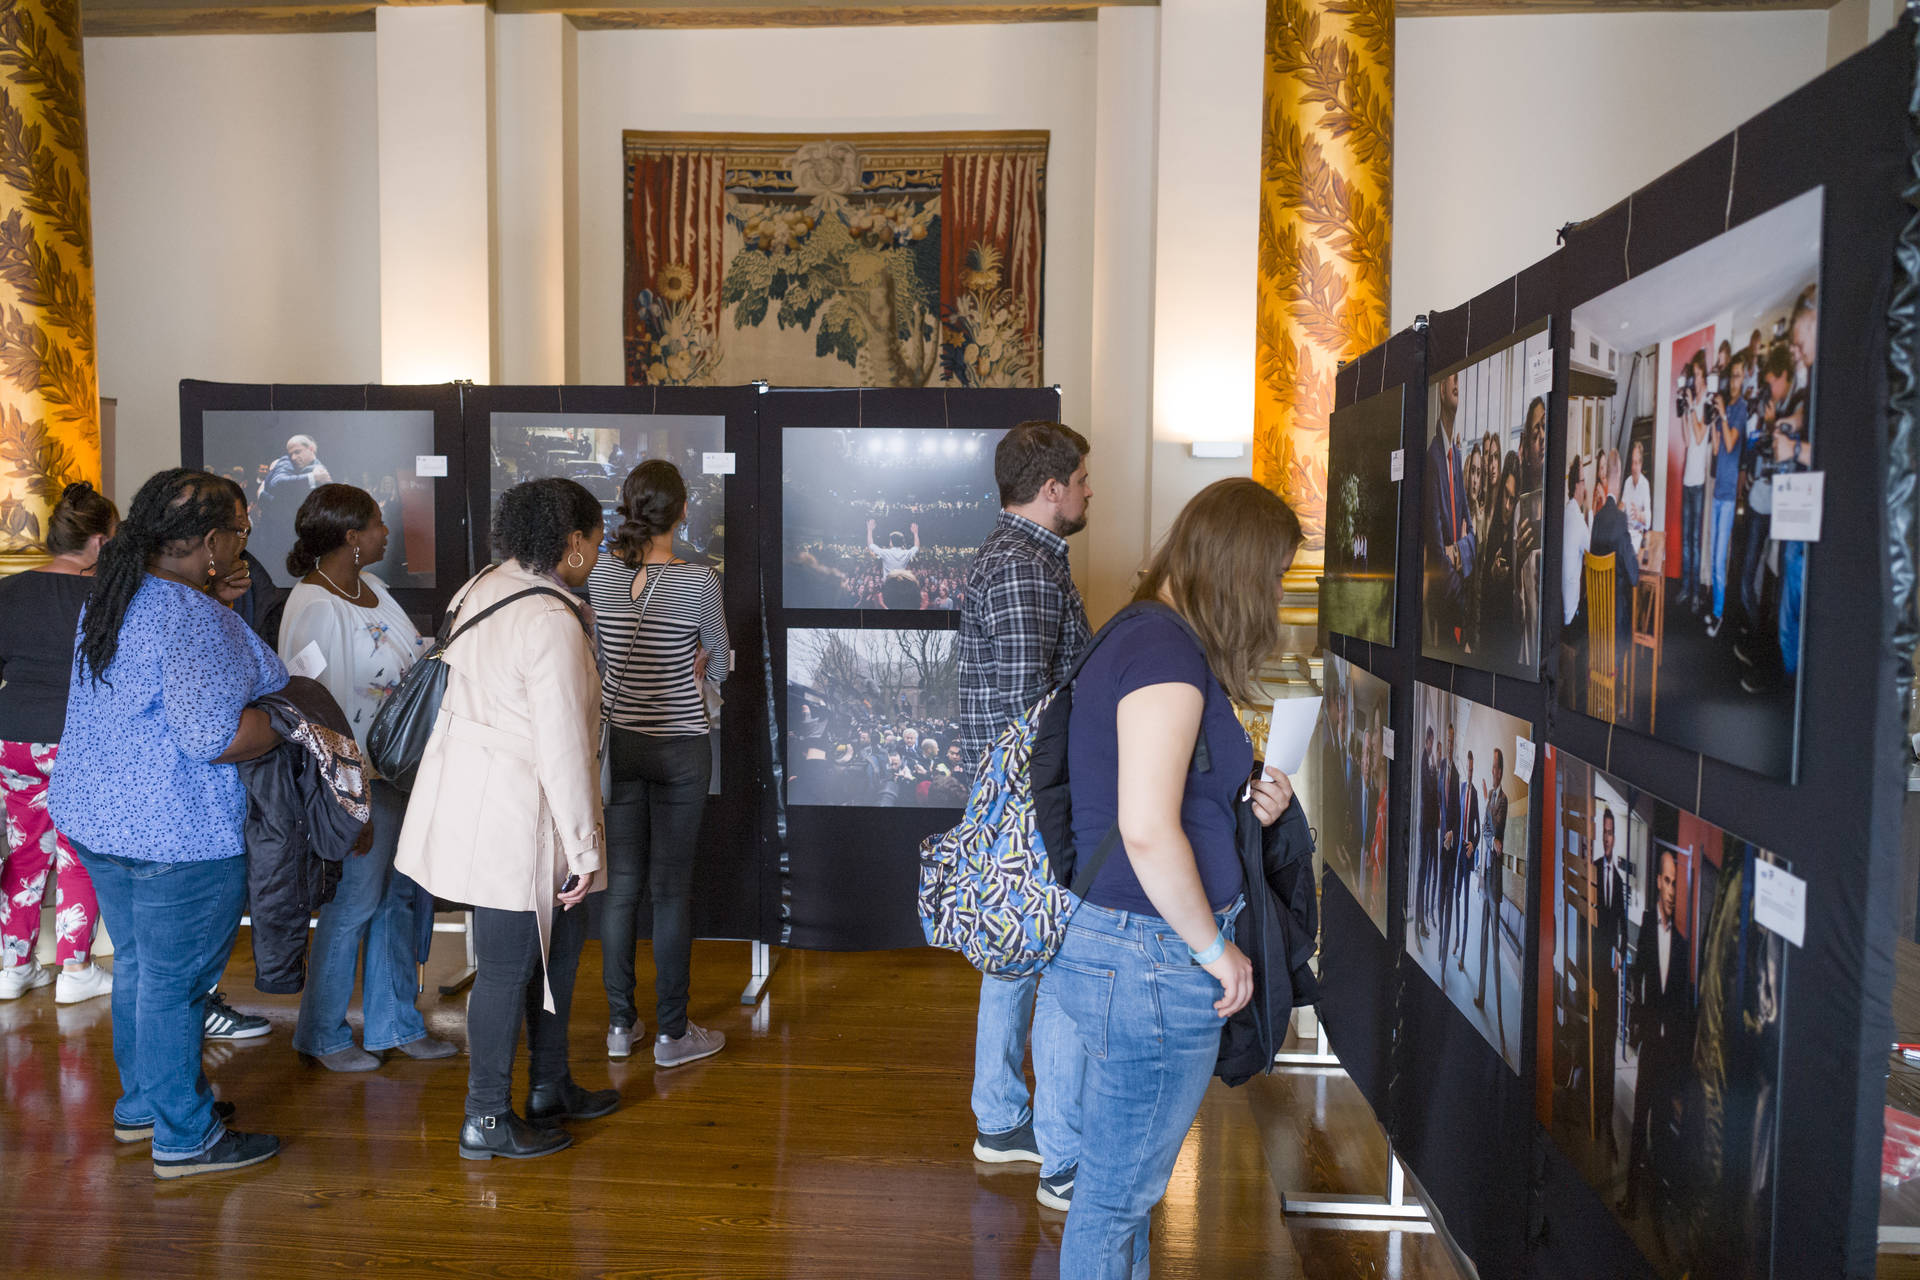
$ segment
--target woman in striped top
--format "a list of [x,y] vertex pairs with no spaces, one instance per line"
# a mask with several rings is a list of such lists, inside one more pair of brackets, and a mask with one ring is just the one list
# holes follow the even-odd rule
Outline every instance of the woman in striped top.
[[712,569],[677,560],[672,551],[674,531],[684,520],[688,490],[675,466],[663,460],[648,460],[626,477],[618,510],[624,521],[588,581],[605,662],[602,702],[611,718],[611,791],[607,798],[608,887],[602,924],[604,980],[611,1012],[608,1056],[625,1059],[643,1029],[634,1003],[637,914],[643,896],[652,898],[658,1032],[653,1047],[657,1067],[672,1067],[712,1055],[724,1045],[723,1034],[692,1024],[687,1017],[691,940],[690,896],[694,856],[713,766],[704,686],[727,678],[729,647],[718,577]]

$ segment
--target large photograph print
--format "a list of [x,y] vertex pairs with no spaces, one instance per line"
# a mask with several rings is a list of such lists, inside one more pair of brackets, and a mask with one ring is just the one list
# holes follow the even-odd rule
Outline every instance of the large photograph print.
[[963,808],[970,789],[957,742],[957,632],[945,630],[865,630],[849,628],[795,628],[788,631],[786,758],[790,805]]
[[1407,870],[1406,950],[1514,1072],[1520,1070],[1523,940],[1528,872],[1528,780],[1514,767],[1521,741],[1530,738],[1530,723],[1425,684],[1417,684],[1414,728],[1417,748]]
[[1324,659],[1321,721],[1316,734],[1320,802],[1315,810],[1319,820],[1318,843],[1325,862],[1352,893],[1383,936],[1387,934],[1387,847],[1389,820],[1389,762],[1385,753],[1385,734],[1391,731],[1390,712],[1391,688],[1387,682],[1329,653]]
[[866,427],[837,429],[786,428],[783,433],[783,579],[784,607],[911,610],[961,608],[967,574],[980,544],[993,531],[1000,511],[994,466],[995,450],[1006,431]]
[[1574,309],[1565,470],[1557,487],[1566,515],[1561,568],[1567,625],[1561,655],[1561,700],[1568,706],[1772,777],[1793,777],[1807,546],[1772,538],[1773,481],[1811,468],[1823,191],[1816,188]]
[[248,549],[264,565],[275,586],[290,587],[295,579],[287,572],[286,557],[295,542],[295,516],[311,490],[328,483],[352,484],[374,496],[390,534],[383,562],[366,567],[392,588],[434,588],[436,539],[433,481],[416,474],[417,458],[435,453],[433,411],[209,410],[202,415],[204,468],[235,480],[247,494],[252,531]]
[[1437,374],[1430,382],[1422,506],[1423,574],[1423,654],[1514,678],[1537,679],[1548,398],[1552,388],[1552,355],[1547,321],[1542,322]]
[[1787,961],[1786,941],[1754,919],[1754,883],[1760,862],[1786,866],[1777,856],[1554,748],[1548,751],[1546,776],[1549,903],[1541,918],[1541,981],[1551,1000],[1551,1015],[1539,1024],[1540,1120],[1662,1277],[1765,1277],[1772,1274],[1776,1143]]
[[1392,477],[1393,454],[1401,448],[1404,387],[1396,388],[1333,412],[1330,419],[1329,466],[1324,576],[1321,588],[1321,617],[1327,630],[1384,645],[1393,644],[1400,482]]

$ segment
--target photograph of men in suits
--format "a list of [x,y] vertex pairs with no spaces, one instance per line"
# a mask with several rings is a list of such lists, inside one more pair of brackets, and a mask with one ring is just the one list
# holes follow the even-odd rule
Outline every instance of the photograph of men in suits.
[[1445,959],[1452,946],[1454,918],[1454,887],[1459,850],[1463,835],[1464,811],[1461,780],[1456,761],[1456,729],[1450,716],[1445,725],[1445,752],[1442,775],[1442,826],[1438,890],[1440,897],[1438,914],[1441,981],[1445,987]]
[[1468,893],[1481,839],[1481,798],[1476,788],[1474,755],[1469,749],[1466,753],[1465,775],[1461,781],[1459,804],[1461,811],[1460,839],[1454,864],[1449,907],[1455,923],[1453,940],[1449,944],[1454,953],[1455,969],[1465,974],[1464,962],[1467,937]]
[[1619,1212],[1630,1220],[1636,1215],[1640,1172],[1644,1169],[1651,1188],[1656,1231],[1664,1235],[1674,1188],[1679,1179],[1684,1085],[1692,1055],[1695,1014],[1690,941],[1680,933],[1676,916],[1680,870],[1677,852],[1664,846],[1659,850],[1655,908],[1644,913],[1627,985],[1634,1000],[1629,1040],[1638,1057],[1625,1196]]
[[[1477,1007],[1484,1007],[1489,951],[1493,962],[1496,993],[1500,985],[1500,952],[1502,944],[1500,916],[1500,903],[1503,897],[1504,841],[1508,804],[1502,785],[1504,774],[1504,754],[1497,748],[1493,754],[1484,818],[1485,854],[1478,874],[1482,912],[1479,934],[1479,967],[1478,990],[1474,1002]],[[1497,1010],[1504,1033],[1504,1010]]]
[[1420,935],[1423,939],[1431,935],[1433,914],[1437,903],[1438,860],[1441,836],[1441,820],[1444,779],[1435,749],[1435,737],[1432,724],[1425,725],[1420,764],[1420,820],[1418,831],[1420,865],[1418,871],[1415,910]]
[[1611,1161],[1618,1161],[1618,1145],[1613,1123],[1615,1062],[1619,1037],[1621,970],[1626,951],[1628,885],[1625,869],[1616,848],[1617,825],[1612,807],[1602,808],[1601,841],[1593,864],[1596,878],[1595,919],[1591,952],[1592,962],[1591,987],[1594,999],[1592,1061],[1594,1122],[1600,1142],[1609,1151]]
[[1436,387],[1440,414],[1429,445],[1424,475],[1423,507],[1427,582],[1424,604],[1446,643],[1464,649],[1466,582],[1473,572],[1474,538],[1469,519],[1463,473],[1462,445],[1458,438],[1459,376],[1457,371],[1440,379]]

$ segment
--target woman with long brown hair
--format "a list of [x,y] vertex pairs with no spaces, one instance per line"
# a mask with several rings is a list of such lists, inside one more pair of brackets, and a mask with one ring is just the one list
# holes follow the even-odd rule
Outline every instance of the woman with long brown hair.
[[1262,827],[1273,825],[1294,802],[1290,782],[1276,771],[1255,780],[1252,742],[1236,716],[1234,699],[1251,699],[1258,670],[1278,645],[1281,582],[1301,539],[1300,522],[1282,500],[1249,478],[1218,481],[1197,495],[1177,517],[1134,594],[1137,610],[1108,627],[1076,680],[1067,741],[1075,847],[1093,852],[1115,828],[1120,841],[1094,877],[1041,984],[1040,999],[1057,1001],[1081,1041],[1082,1134],[1078,1164],[1054,1191],[1071,1205],[1060,1256],[1063,1280],[1140,1275],[1148,1255],[1148,1224],[1215,1067],[1223,1022],[1253,995],[1253,967],[1234,943],[1235,919],[1245,902],[1236,805],[1249,800]]

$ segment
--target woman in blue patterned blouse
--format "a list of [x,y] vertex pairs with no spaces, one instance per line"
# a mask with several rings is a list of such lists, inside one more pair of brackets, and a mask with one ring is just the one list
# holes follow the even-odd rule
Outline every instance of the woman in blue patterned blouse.
[[278,1153],[277,1138],[227,1130],[230,1107],[215,1103],[200,1063],[205,1004],[234,944],[245,895],[244,822],[247,800],[235,763],[262,755],[278,742],[265,714],[247,704],[286,685],[282,661],[208,590],[235,566],[250,534],[245,508],[221,478],[179,468],[148,479],[102,554],[81,623],[60,760],[50,791],[51,812],[91,875],[116,949],[112,1007],[115,1057],[124,1093],[114,1107],[115,1138],[126,1143],[150,1139],[155,1176],[173,1178],[258,1164]]

